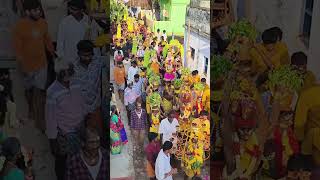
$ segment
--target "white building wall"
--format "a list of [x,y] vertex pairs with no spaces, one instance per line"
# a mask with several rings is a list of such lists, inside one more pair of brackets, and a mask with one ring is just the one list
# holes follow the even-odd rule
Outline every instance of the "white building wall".
[[276,26],[280,27],[284,32],[283,41],[287,44],[289,49],[289,53],[291,54],[297,51],[301,51],[305,52],[308,56],[308,68],[314,72],[320,81],[320,59],[319,61],[320,53],[320,25],[319,21],[320,17],[320,0],[314,0],[313,15],[309,48],[307,48],[299,37],[301,33],[303,14],[304,0],[292,0],[288,1],[284,0],[255,0],[251,2],[250,12],[251,16],[250,18],[253,22],[259,31],[261,32],[266,29],[271,27]]
[[[186,53],[184,66],[188,67],[189,68],[193,71],[194,70],[198,70],[200,75],[202,79],[203,77],[207,79],[207,83],[210,84],[210,40],[205,38],[201,36],[197,33],[191,31],[189,36],[186,28],[185,35],[185,52],[187,52],[187,48],[188,38],[190,38],[189,42],[189,46],[190,48],[194,48],[195,50],[194,60],[188,58]],[[205,57],[207,57],[209,61],[208,64],[208,73],[204,75],[205,61]]]

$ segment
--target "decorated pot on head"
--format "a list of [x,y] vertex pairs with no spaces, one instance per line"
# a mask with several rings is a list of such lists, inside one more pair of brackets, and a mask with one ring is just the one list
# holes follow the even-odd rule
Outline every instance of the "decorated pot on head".
[[160,106],[162,101],[161,98],[160,94],[156,92],[154,92],[148,97],[151,109],[151,123],[150,132],[153,132],[158,133],[158,130],[160,122]]
[[193,89],[195,93],[194,106],[195,114],[198,115],[199,115],[202,110],[204,110],[204,107],[202,103],[202,98],[203,92],[205,88],[205,87],[200,81],[199,83],[195,83],[193,87]]

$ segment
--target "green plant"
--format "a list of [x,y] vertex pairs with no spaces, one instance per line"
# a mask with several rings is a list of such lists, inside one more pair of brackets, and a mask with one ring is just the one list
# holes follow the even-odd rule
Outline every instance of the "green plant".
[[180,88],[183,82],[181,79],[176,79],[174,82],[174,87],[179,88]]
[[230,25],[228,33],[228,39],[232,41],[233,40],[237,38],[238,36],[242,37],[246,37],[253,41],[255,41],[257,36],[257,32],[255,28],[249,21],[245,20],[241,20],[237,22]]
[[149,97],[149,100],[150,104],[152,107],[156,106],[160,106],[161,104],[162,99],[161,98],[160,94],[156,92],[152,93]]
[[182,76],[187,76],[191,74],[191,70],[188,68],[182,68],[181,71]]
[[269,78],[269,86],[272,90],[273,89],[277,86],[282,86],[290,89],[291,90],[298,90],[302,87],[303,83],[303,78],[299,73],[299,72],[295,70],[288,65],[284,66],[282,66],[270,72],[268,76]]
[[233,65],[231,61],[225,57],[224,56],[216,55],[217,56],[213,56],[213,62],[211,67],[211,71],[213,78],[213,80],[217,80],[223,76],[224,76],[232,69]]
[[158,75],[154,75],[156,74],[151,73],[149,77],[149,84],[160,84],[160,76]]
[[205,88],[205,86],[200,82],[194,84],[194,89],[198,91],[203,91]]

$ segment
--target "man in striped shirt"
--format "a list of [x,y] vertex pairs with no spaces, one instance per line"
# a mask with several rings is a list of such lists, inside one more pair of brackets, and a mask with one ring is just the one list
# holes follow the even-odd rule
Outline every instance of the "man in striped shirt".
[[58,180],[63,179],[65,174],[65,162],[67,155],[77,152],[80,148],[80,144],[78,134],[78,129],[81,123],[85,118],[86,114],[84,98],[83,98],[80,87],[77,85],[71,85],[70,80],[72,76],[73,72],[73,66],[68,64],[67,64],[65,60],[57,60],[55,64],[55,70],[57,74],[57,79],[53,83],[47,90],[46,107],[46,118],[47,136],[50,142],[51,150],[55,158],[55,169]]
[[102,130],[101,104],[101,78],[102,68],[106,65],[106,61],[101,57],[94,57],[94,46],[92,42],[87,40],[83,40],[78,43],[77,48],[79,57],[74,64],[75,68],[75,75],[73,80],[73,84],[80,85],[82,93],[85,98],[86,109],[89,114],[89,122],[92,126],[97,127]]

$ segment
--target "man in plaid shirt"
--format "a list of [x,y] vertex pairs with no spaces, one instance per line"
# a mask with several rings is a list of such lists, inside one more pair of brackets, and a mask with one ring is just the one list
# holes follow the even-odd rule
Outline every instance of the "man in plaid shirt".
[[107,160],[108,154],[105,150],[101,148],[100,142],[100,138],[99,134],[97,130],[87,126],[87,122],[86,125],[81,128],[80,132],[80,136],[82,147],[80,152],[72,156],[68,157],[67,161],[66,166],[67,167],[65,180],[105,180],[109,178],[109,174],[107,172],[109,165],[108,158]]

